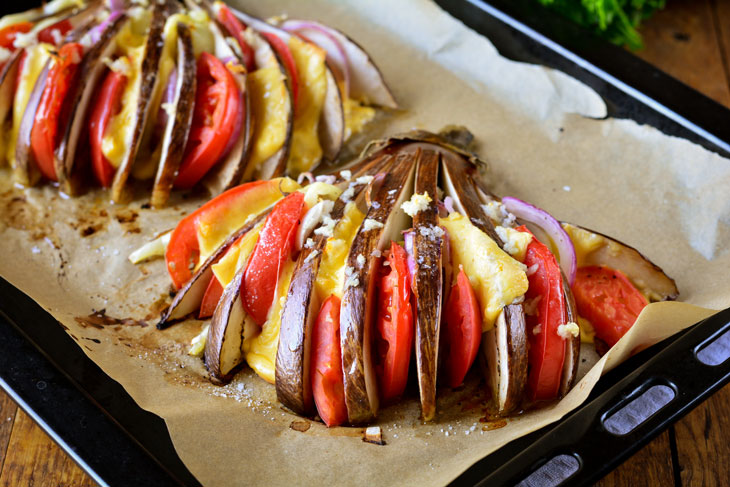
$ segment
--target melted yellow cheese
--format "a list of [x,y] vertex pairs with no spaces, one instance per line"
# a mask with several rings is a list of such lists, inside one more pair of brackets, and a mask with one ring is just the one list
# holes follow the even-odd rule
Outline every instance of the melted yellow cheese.
[[322,150],[318,136],[318,128],[320,116],[323,108],[327,86],[325,61],[326,52],[313,44],[302,41],[295,36],[290,36],[289,45],[297,70],[298,78],[298,98],[295,114],[290,155],[288,163],[289,173],[295,176],[310,169],[319,162],[322,156]]
[[591,322],[579,316],[578,315],[577,320],[580,331],[581,343],[594,343],[595,331]]
[[146,33],[151,17],[150,11],[140,10],[137,16],[133,16],[122,28],[116,39],[117,45],[116,57],[127,56],[130,66],[121,102],[122,110],[110,118],[104,137],[102,141],[102,152],[112,166],[118,169],[131,146],[135,125],[135,121],[139,103],[139,85],[141,81],[141,68],[145,47]]
[[236,271],[245,265],[255,246],[260,231],[264,222],[262,221],[231,246],[231,247],[226,253],[216,264],[212,265],[212,271],[220,283],[224,288],[232,281]]
[[462,266],[471,283],[482,309],[482,323],[483,331],[490,330],[501,310],[526,292],[529,284],[525,271],[525,266],[508,255],[488,236],[471,223],[466,217],[454,212],[447,218],[440,218],[440,224],[451,234],[452,261],[456,269]]
[[273,155],[283,146],[287,133],[287,128],[286,124],[288,109],[286,102],[288,96],[285,78],[278,66],[257,69],[248,75],[248,86],[254,127],[253,144],[249,161],[244,178],[250,179],[253,173],[262,163]]
[[364,105],[358,101],[350,98],[345,98],[343,102],[345,125],[345,130],[344,139],[348,140],[352,135],[362,131],[364,126],[375,118],[376,112],[374,108]]
[[300,185],[288,178],[275,178],[248,190],[245,197],[241,196],[236,199],[237,204],[229,206],[224,217],[211,221],[199,221],[198,228],[198,240],[200,251],[199,264],[204,262],[232,234],[250,220],[270,207],[283,197],[282,192],[288,193],[299,189]]
[[6,152],[6,157],[12,167],[16,167],[15,153],[17,140],[21,122],[31,94],[38,78],[46,63],[50,57],[50,51],[56,49],[50,44],[41,43],[33,46],[26,49],[26,56],[19,79],[13,102],[12,117],[12,129],[9,137],[7,141]]
[[583,266],[589,254],[605,245],[606,239],[601,236],[569,224],[562,224],[563,227],[573,243],[575,249],[578,267]]
[[275,298],[266,321],[259,332],[245,337],[242,348],[248,365],[261,377],[268,382],[275,384],[275,367],[281,321],[281,315],[294,268],[295,263],[289,259],[282,270],[279,279]]
[[332,237],[328,238],[323,254],[315,284],[316,293],[320,303],[333,294],[341,298],[345,280],[345,262],[357,231],[366,215],[359,210],[354,202],[349,202],[342,218],[335,227]]
[[509,227],[496,226],[495,230],[504,243],[503,247],[506,252],[519,261],[523,262],[525,258],[527,248],[533,238],[531,234],[526,232],[522,232]]

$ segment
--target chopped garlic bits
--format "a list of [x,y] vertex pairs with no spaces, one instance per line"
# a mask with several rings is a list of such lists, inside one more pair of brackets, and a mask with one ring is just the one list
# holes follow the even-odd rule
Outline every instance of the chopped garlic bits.
[[408,215],[413,218],[416,214],[427,209],[432,201],[431,197],[426,193],[420,194],[414,193],[409,200],[401,204],[401,209]]

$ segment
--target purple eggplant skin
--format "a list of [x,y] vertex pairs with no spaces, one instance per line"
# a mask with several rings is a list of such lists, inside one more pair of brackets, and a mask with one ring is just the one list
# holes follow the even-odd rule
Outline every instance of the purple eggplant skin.
[[[231,72],[239,87],[244,114],[240,134],[228,154],[211,169],[202,179],[201,184],[208,190],[211,195],[217,195],[239,184],[243,181],[247,162],[249,158],[252,146],[253,126],[246,73]],[[213,21],[208,24],[209,28],[216,40],[216,50],[215,54],[219,59],[223,57],[234,56],[239,65],[244,65],[243,60],[226,43],[224,34],[225,30],[220,28],[209,2],[205,0],[183,0],[187,9],[205,11]],[[225,53],[219,52],[220,49],[225,49]]]
[[[560,387],[559,392],[560,397],[565,396],[572,388],[576,380],[578,371],[580,352],[581,340],[580,335],[572,336],[564,340],[566,348]],[[569,322],[578,323],[578,315],[575,300],[565,275],[561,273],[562,275],[562,284],[566,307],[565,323]]]
[[199,309],[201,302],[211,278],[213,277],[212,265],[222,258],[233,243],[252,229],[268,214],[270,210],[266,210],[229,236],[223,244],[210,256],[206,260],[196,271],[191,278],[176,294],[170,306],[163,311],[159,321],[156,326],[160,330],[169,327]]
[[146,38],[140,75],[138,105],[133,118],[134,129],[131,142],[123,159],[114,176],[111,188],[112,200],[117,203],[126,203],[132,198],[132,192],[127,183],[133,167],[141,142],[144,128],[150,115],[150,106],[149,102],[159,80],[158,69],[160,59],[164,45],[163,38],[163,32],[169,6],[165,3],[159,3],[155,2],[152,13],[152,17]]
[[38,77],[31,93],[24,113],[22,117],[17,139],[15,155],[16,164],[13,170],[14,181],[26,187],[35,185],[40,179],[41,175],[31,147],[31,134],[37,110],[46,84],[52,61],[52,59],[48,59]]
[[111,54],[115,47],[114,39],[127,20],[126,15],[121,15],[104,30],[99,41],[90,48],[83,58],[78,73],[79,82],[73,85],[64,102],[68,106],[68,110],[61,110],[68,115],[64,120],[59,120],[59,127],[62,135],[54,157],[55,167],[61,191],[69,195],[78,195],[81,191],[81,185],[84,178],[83,171],[84,165],[79,162],[79,146],[86,147],[85,141],[80,140],[85,131],[86,122],[90,113],[93,96],[105,69],[101,59]]
[[[507,350],[495,349],[493,360],[487,360],[490,369],[488,378],[494,391],[507,391],[505,397],[495,396],[500,414],[504,415],[516,408],[523,394],[527,378],[527,341],[522,304],[510,304],[503,309],[505,324],[501,331],[507,335],[501,340],[496,339],[498,330],[491,330],[482,336],[496,346],[507,345]],[[481,205],[476,184],[472,176],[473,166],[464,158],[452,153],[445,153],[442,166],[448,194],[452,197],[457,208],[478,228],[490,237],[502,248],[504,244],[497,234],[493,224]],[[501,357],[509,361],[507,365],[508,374],[501,374],[498,359]],[[503,385],[503,380],[508,382]]]
[[[314,415],[314,407],[310,374],[311,342],[313,326],[318,314],[320,304],[315,293],[315,282],[327,240],[327,235],[315,235],[313,246],[303,248],[295,266],[282,313],[280,334],[276,360],[275,381],[278,401],[296,413],[305,416]],[[346,203],[338,198],[330,216],[333,220],[338,221],[343,217]]]
[[[320,304],[314,291],[316,278],[328,237],[324,235],[315,235],[312,246],[303,248],[295,267],[282,314],[279,343],[277,352],[275,381],[278,400],[285,406],[300,415],[309,416],[314,414],[310,373],[311,344],[312,328],[319,311]],[[392,156],[377,154],[356,163],[352,168],[352,179],[362,176],[376,173],[389,165]],[[338,198],[329,217],[338,222],[343,217],[347,202]],[[357,185],[352,199],[359,200],[369,190],[370,186]],[[343,184],[347,181],[340,180],[338,184]]]
[[343,96],[330,67],[327,63],[325,72],[327,85],[323,106],[318,128],[318,136],[323,152],[323,157],[326,162],[334,162],[339,154],[344,144],[345,124],[343,101]]
[[413,227],[415,231],[414,252],[415,268],[413,290],[416,304],[415,329],[415,346],[418,382],[423,420],[429,421],[434,418],[436,411],[436,387],[440,329],[443,298],[443,288],[442,235],[433,230],[439,227],[437,203],[438,199],[438,177],[440,162],[440,152],[428,149],[418,149],[416,156],[416,175],[414,193],[419,194],[427,194],[432,199],[427,209],[420,211],[413,216]]
[[236,272],[232,281],[226,287],[212,317],[204,354],[205,364],[212,382],[217,385],[224,385],[231,380],[233,371],[244,359],[242,349],[244,334],[245,312],[243,307],[240,293],[245,265]]
[[177,81],[175,100],[176,100],[174,117],[168,118],[164,134],[162,154],[152,192],[151,199],[152,206],[156,208],[164,207],[168,200],[182,160],[192,122],[196,89],[196,61],[194,56],[191,33],[189,27],[182,23],[177,23],[178,34],[177,45],[177,69],[179,73]]
[[[340,321],[340,336],[345,398],[348,414],[348,422],[352,424],[368,423],[376,416],[378,408],[378,394],[372,354],[374,335],[372,328],[374,307],[376,299],[375,280],[376,266],[380,261],[369,257],[376,251],[383,251],[388,243],[406,226],[399,228],[395,217],[401,212],[400,205],[410,196],[415,168],[413,152],[399,151],[394,158],[394,162],[386,176],[378,196],[379,207],[371,206],[354,239],[346,261],[346,280],[341,302]],[[366,264],[361,266],[358,262],[360,255],[366,258]]]
[[[589,253],[581,264],[583,266],[595,265],[608,267],[623,272],[638,289],[647,296],[650,302],[670,300],[675,300],[679,295],[679,291],[674,280],[670,277],[658,266],[652,262],[636,249],[609,236],[571,223],[570,225],[603,238],[605,242],[601,247]],[[563,226],[567,225],[563,221]]]

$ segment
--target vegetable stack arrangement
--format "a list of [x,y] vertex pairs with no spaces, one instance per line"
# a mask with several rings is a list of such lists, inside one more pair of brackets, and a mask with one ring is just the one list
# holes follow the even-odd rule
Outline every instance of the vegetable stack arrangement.
[[286,177],[244,184],[225,192],[180,221],[177,228],[133,254],[133,261],[163,254],[177,294],[158,325],[161,329],[191,315],[211,321],[194,340],[190,353],[203,355],[212,382],[225,384],[244,363],[276,388],[279,401],[299,415],[321,418],[328,426],[373,422],[380,406],[395,403],[405,392],[411,367],[415,367],[423,419],[432,420],[436,414],[436,389],[459,387],[479,356],[497,413],[505,416],[564,396],[575,383],[582,335],[594,341],[600,353],[616,343],[631,326],[647,302],[677,298],[675,282],[634,249],[604,235],[559,221],[543,210],[513,197],[495,197],[479,177],[480,160],[454,143],[470,139],[468,133],[452,130],[447,138],[420,131],[370,144],[358,161],[334,174],[312,178],[303,186]]
[[221,2],[160,0],[53,0],[39,8],[0,18],[0,121],[5,129],[0,144],[0,164],[10,164],[16,182],[27,187],[43,181],[57,182],[67,195],[78,195],[88,183],[110,188],[112,200],[125,203],[131,196],[130,180],[152,181],[151,204],[157,208],[166,204],[172,189],[202,185],[215,195],[244,181],[290,175],[294,177],[317,166],[322,160],[335,161],[345,141],[376,116],[375,107],[398,107],[376,67],[365,51],[341,32],[315,22],[288,20],[276,26],[233,10]]

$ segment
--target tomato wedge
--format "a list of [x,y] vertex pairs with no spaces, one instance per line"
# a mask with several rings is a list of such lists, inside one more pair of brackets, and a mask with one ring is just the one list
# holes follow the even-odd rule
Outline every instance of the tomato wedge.
[[[38,41],[44,43],[55,45],[59,45],[63,41],[63,37],[72,29],[72,24],[68,19],[64,19],[45,28],[38,32]],[[53,32],[57,32],[57,35]]]
[[244,111],[242,96],[234,76],[222,62],[210,53],[203,52],[197,62],[197,82],[195,104],[192,124],[180,169],[174,184],[179,188],[189,188],[195,185],[225,154],[233,144],[229,143],[240,135]]
[[253,49],[245,40],[243,34],[247,27],[238,19],[226,5],[219,3],[218,19],[232,36],[237,40],[242,52],[242,56],[247,72],[255,71],[255,54]]
[[260,233],[256,244],[247,264],[241,288],[243,306],[255,323],[261,326],[265,323],[268,313],[274,299],[279,275],[284,263],[289,259],[293,248],[294,240],[305,205],[303,192],[293,192],[276,204],[268,216]]
[[89,121],[89,130],[92,166],[95,177],[102,186],[107,188],[111,186],[115,170],[104,155],[102,151],[102,142],[109,122],[113,116],[121,110],[121,101],[127,79],[126,75],[113,71],[109,71],[104,80]]
[[376,344],[375,365],[382,401],[387,404],[402,395],[407,383],[409,366],[413,344],[414,328],[413,308],[411,302],[411,280],[408,272],[406,251],[395,242],[391,242],[391,247],[387,257],[389,266],[383,266],[384,275],[379,279],[376,324]]
[[448,386],[453,388],[461,385],[468,371],[472,365],[478,353],[482,331],[479,305],[474,291],[464,269],[460,268],[456,283],[452,287],[446,307],[443,321],[444,327],[441,336],[444,341],[444,351],[445,355],[443,362]]
[[199,319],[204,319],[212,316],[216,308],[224,290],[219,280],[213,274],[202,300],[198,316]]
[[235,208],[241,206],[245,207],[251,202],[251,198],[267,198],[266,186],[271,186],[271,181],[255,181],[232,188],[209,201],[192,213],[181,220],[173,231],[167,247],[165,256],[168,272],[176,289],[180,289],[193,275],[192,271],[197,266],[200,253],[200,248],[198,238],[198,228],[203,227],[211,227],[217,222],[224,221],[227,214],[233,213]]
[[594,328],[596,337],[604,341],[611,348],[633,325],[641,311],[648,303],[647,299],[630,281],[626,275],[617,270],[601,266],[589,266],[579,268],[573,286],[573,291],[579,315],[590,321]]
[[54,161],[54,153],[57,142],[58,124],[63,107],[64,101],[69,90],[76,81],[76,76],[83,53],[83,46],[78,43],[68,43],[61,48],[49,70],[47,80],[37,109],[31,134],[31,148],[36,161],[43,176],[50,180],[57,181],[57,176]]
[[[536,304],[536,312],[526,315],[527,333],[530,346],[528,356],[529,371],[528,376],[528,396],[530,400],[550,400],[557,397],[561,380],[565,351],[565,339],[558,335],[558,327],[565,322],[567,314],[565,298],[563,292],[561,271],[556,259],[549,249],[534,236],[527,248],[524,264],[529,267],[536,266],[537,270],[528,277],[529,285],[526,295],[526,302]],[[525,232],[529,232],[526,227],[522,226],[516,229]]]
[[266,39],[284,64],[291,81],[291,87],[294,106],[296,108],[298,101],[299,82],[297,68],[292,54],[287,43],[273,33],[263,32],[260,34]]
[[345,399],[340,342],[340,299],[335,295],[331,295],[323,304],[313,327],[311,359],[310,370],[314,400],[320,417],[328,427],[340,425],[347,420],[347,411]]
[[15,49],[14,42],[18,33],[27,33],[33,28],[33,23],[29,22],[19,22],[19,23],[11,25],[0,30],[0,47],[14,51]]

